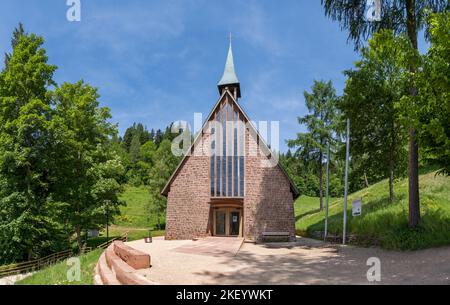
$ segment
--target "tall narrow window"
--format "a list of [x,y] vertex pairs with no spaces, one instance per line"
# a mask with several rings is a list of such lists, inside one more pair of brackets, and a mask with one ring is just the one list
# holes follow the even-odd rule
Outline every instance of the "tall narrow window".
[[245,176],[244,157],[245,137],[244,137],[246,130],[246,129],[243,125],[240,131],[239,129],[239,136],[238,134],[239,140],[239,145],[238,143],[239,151],[239,195],[240,197],[244,197],[244,180]]
[[224,106],[221,111],[222,115],[221,119],[222,127],[222,178],[222,191],[221,193],[223,197],[226,197],[226,185],[227,181],[226,172],[226,155],[227,157],[226,150],[226,107]]
[[239,196],[238,189],[239,191],[238,178],[238,145],[237,147],[238,139],[238,132],[236,128],[234,130],[234,153],[233,157],[234,177],[234,195],[235,197]]
[[[220,172],[221,174],[220,167],[220,145],[221,141],[220,140],[221,131],[222,130],[218,129],[216,131],[216,174],[215,178],[216,184],[216,196],[220,196]],[[219,116],[217,113],[216,118],[216,120],[219,120]]]
[[215,134],[215,130],[213,127],[211,130],[211,156],[210,161],[211,159],[210,170],[210,178],[211,192],[211,196],[215,196],[215,178],[214,180],[215,174],[215,140],[214,138]]
[[211,149],[213,153],[210,159],[211,187],[211,196],[216,197],[244,197],[244,166],[245,162],[244,153],[244,126],[240,120],[242,118],[236,109],[230,104],[226,103],[214,116],[214,120],[221,123],[211,130]]

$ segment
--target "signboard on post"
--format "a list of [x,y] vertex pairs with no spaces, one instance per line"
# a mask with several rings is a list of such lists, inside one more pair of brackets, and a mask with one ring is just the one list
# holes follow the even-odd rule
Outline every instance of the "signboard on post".
[[360,216],[362,212],[362,200],[358,199],[359,200],[354,200],[352,203],[352,215],[355,216]]

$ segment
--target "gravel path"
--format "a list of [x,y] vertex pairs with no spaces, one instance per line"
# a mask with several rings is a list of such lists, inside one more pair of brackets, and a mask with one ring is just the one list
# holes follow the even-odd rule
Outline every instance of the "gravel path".
[[34,273],[28,273],[24,274],[21,274],[9,276],[1,278],[0,279],[0,285],[14,285],[15,283],[16,282],[21,280],[32,275]]
[[340,246],[325,244],[319,241],[301,238],[295,243],[273,244],[259,245],[244,243],[236,256],[209,256],[176,252],[175,248],[189,246],[194,241],[165,241],[161,238],[154,238],[154,243],[146,244],[142,241],[131,241],[128,245],[151,254],[152,268],[138,272],[154,281],[164,284],[341,284],[373,284],[368,282],[366,275],[369,268],[366,264],[369,258],[376,257],[381,260],[381,281],[377,284],[443,284],[450,285],[450,247],[432,249],[410,252],[387,251],[376,248],[362,248],[347,246]]

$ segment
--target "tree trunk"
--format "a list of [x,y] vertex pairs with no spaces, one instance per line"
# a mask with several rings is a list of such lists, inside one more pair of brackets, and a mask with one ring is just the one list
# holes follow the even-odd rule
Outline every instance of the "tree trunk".
[[395,197],[393,185],[393,172],[391,169],[389,177],[389,202],[392,203],[394,201]]
[[370,185],[369,184],[366,172],[364,170],[364,176],[366,188],[369,188]]
[[81,227],[79,226],[77,226],[75,232],[76,230],[76,235],[77,243],[80,253],[81,253],[82,246],[81,233]]
[[320,187],[319,191],[320,203],[320,210],[323,210],[323,171],[322,167],[323,155],[322,151],[320,151],[319,160],[319,183]]
[[31,248],[27,250],[27,261],[31,261],[33,258],[33,251]]
[[421,216],[420,215],[419,189],[418,171],[418,147],[415,141],[415,132],[414,128],[410,128],[410,143],[409,148],[410,152],[409,157],[409,224],[410,228],[415,228],[419,224]]
[[[410,228],[414,228],[420,223],[420,209],[419,192],[418,149],[415,136],[415,131],[413,127],[411,127],[409,133],[409,160],[408,164],[409,184],[409,224]],[[408,36],[414,48],[418,50],[416,14],[415,13],[415,0],[406,0],[407,22],[407,28]],[[410,89],[410,93],[413,97],[417,95],[417,88],[413,85]],[[411,65],[410,70],[411,73],[415,73],[416,69],[415,65]]]
[[394,155],[395,154],[394,149],[395,142],[394,137],[394,128],[392,128],[391,133],[391,138],[389,154],[389,202],[391,203],[395,200],[394,187],[393,189],[394,173],[394,168],[395,164]]

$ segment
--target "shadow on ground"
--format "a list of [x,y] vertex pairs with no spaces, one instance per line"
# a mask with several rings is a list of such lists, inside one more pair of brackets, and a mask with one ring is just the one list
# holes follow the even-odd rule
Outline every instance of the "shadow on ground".
[[223,272],[214,272],[208,271],[196,273],[196,275],[203,277],[208,283],[255,285],[261,284],[266,285],[299,284],[367,284],[365,260],[358,261],[347,256],[336,248],[331,247],[302,245],[297,244],[279,245],[267,244],[269,245],[245,245],[241,251],[232,260],[221,262],[233,271]]

